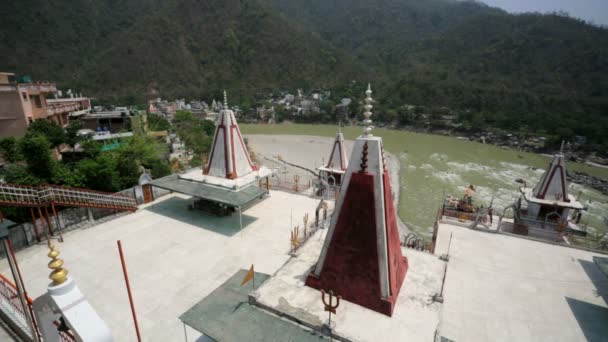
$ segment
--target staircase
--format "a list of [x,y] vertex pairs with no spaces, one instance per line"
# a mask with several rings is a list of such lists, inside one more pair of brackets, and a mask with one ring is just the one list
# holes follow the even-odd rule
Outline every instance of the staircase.
[[60,186],[48,185],[36,187],[10,184],[0,184],[0,206],[44,207],[50,205],[54,205],[76,207],[81,207],[104,208],[116,210],[137,211],[137,205],[135,199],[125,194],[100,192],[91,190],[64,187]]

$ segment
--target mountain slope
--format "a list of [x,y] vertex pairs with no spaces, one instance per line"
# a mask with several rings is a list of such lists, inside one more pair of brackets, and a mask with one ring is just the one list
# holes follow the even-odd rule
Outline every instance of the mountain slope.
[[304,27],[317,33],[338,48],[348,51],[355,58],[385,75],[389,81],[379,94],[382,107],[396,109],[404,103],[427,106],[446,106],[459,111],[479,113],[487,124],[512,129],[524,128],[552,133],[561,128],[570,135],[576,133],[608,142],[601,130],[608,130],[608,30],[563,16],[534,14],[514,15],[479,3],[443,0],[333,0],[264,0],[267,5],[281,12]]
[[231,89],[234,95],[249,96],[256,92],[277,87],[306,87],[332,85],[347,81],[362,71],[348,55],[340,52],[314,34],[291,26],[285,18],[252,0],[184,0],[180,1],[140,0],[57,1],[52,4],[41,0],[26,0],[14,2],[4,2],[0,6],[7,19],[0,22],[0,54],[9,57],[0,61],[0,69],[29,74],[36,79],[53,79],[65,87],[75,87],[93,95],[103,97],[126,95],[140,99],[146,96],[200,96],[217,94],[224,88]]

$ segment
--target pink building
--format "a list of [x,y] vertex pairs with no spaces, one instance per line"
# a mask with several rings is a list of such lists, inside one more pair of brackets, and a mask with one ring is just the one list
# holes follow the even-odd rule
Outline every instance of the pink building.
[[57,93],[56,83],[47,82],[18,82],[13,73],[0,72],[0,137],[15,136],[22,136],[31,122],[38,120],[48,120],[56,123],[61,126],[65,127],[68,123],[68,115],[73,112],[90,109],[90,99],[83,97],[59,98],[60,99],[48,98]]

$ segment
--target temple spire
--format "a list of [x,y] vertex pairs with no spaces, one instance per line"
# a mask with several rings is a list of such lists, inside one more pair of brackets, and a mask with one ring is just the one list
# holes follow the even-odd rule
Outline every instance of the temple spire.
[[224,101],[224,109],[228,109],[227,94],[226,90],[223,91]]
[[371,95],[372,93],[371,86],[368,82],[368,87],[365,93],[366,95],[364,108],[365,110],[363,114],[365,118],[363,122],[364,126],[364,132],[366,136],[372,136],[371,131],[373,128],[372,124],[371,126],[372,121],[370,118],[372,114],[371,110],[373,107],[371,103],[373,102]]

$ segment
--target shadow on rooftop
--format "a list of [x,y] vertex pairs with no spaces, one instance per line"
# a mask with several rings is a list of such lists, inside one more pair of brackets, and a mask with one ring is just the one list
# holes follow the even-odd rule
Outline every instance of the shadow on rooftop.
[[608,316],[608,308],[585,302],[572,298],[566,297],[566,300],[578,323],[585,336],[587,341],[592,342],[606,341],[606,336],[608,336]]
[[[227,236],[232,236],[241,230],[238,211],[232,215],[220,217],[198,210],[189,210],[188,205],[192,203],[192,199],[186,199],[178,197],[172,197],[154,204],[143,209],[148,210],[157,214],[165,216],[181,222]],[[256,221],[257,217],[242,214],[242,226],[244,230],[250,224]]]
[[608,278],[600,269],[596,263],[587,260],[579,259],[578,261],[589,278],[592,282],[596,289],[594,294],[597,296],[602,298],[607,305],[608,303]]

